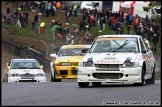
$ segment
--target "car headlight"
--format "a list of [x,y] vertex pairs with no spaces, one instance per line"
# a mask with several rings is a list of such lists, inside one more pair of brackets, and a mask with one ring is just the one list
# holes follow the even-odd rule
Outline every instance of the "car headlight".
[[121,66],[124,67],[139,67],[139,62],[126,62]]
[[38,73],[37,76],[44,77],[47,75],[44,73]]
[[94,66],[93,62],[83,62],[83,67],[94,67]]
[[64,66],[70,66],[73,65],[69,62],[62,62],[61,65]]
[[133,62],[126,62],[121,66],[124,67],[134,67],[135,63]]

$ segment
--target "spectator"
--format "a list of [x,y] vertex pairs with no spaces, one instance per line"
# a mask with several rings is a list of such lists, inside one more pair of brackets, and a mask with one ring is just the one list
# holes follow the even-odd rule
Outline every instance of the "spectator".
[[40,33],[43,33],[44,31],[45,23],[43,19],[40,23]]
[[55,24],[55,20],[52,20],[51,23],[51,29]]
[[110,17],[108,20],[108,31],[111,31],[112,29],[112,22]]
[[59,1],[56,2],[56,7],[59,13],[59,11],[61,6],[61,2]]
[[129,25],[132,25],[133,17],[131,14],[129,17]]
[[102,19],[98,18],[98,28],[100,31],[101,27],[101,20]]
[[79,23],[80,27],[80,31],[84,31],[83,30],[84,23],[82,19],[81,19]]
[[77,17],[77,10],[78,6],[76,5],[75,4],[73,9],[74,13],[74,16]]
[[67,16],[67,22],[70,23],[71,22],[70,15],[70,11],[68,11]]
[[126,26],[129,25],[130,25],[129,22],[129,15],[130,17],[129,12],[126,16]]
[[102,27],[103,25],[102,30],[105,30],[105,25],[106,21],[105,17],[102,17]]
[[53,4],[51,10],[52,16],[56,16],[55,15],[56,8]]
[[153,43],[154,50],[156,53],[157,48],[156,50],[158,41],[159,36],[158,38],[159,35],[155,34],[157,33],[154,33],[152,41]]

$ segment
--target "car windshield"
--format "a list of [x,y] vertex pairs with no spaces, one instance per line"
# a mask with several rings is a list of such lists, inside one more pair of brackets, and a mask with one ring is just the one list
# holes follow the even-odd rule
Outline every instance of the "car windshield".
[[121,38],[117,37],[119,38],[115,37],[107,37],[105,38],[97,38],[93,45],[92,46],[89,52],[92,53],[108,52],[134,52],[138,53],[139,52],[139,48],[137,42],[137,38],[133,37],[119,37]]
[[81,52],[82,48],[70,48],[66,49],[61,49],[58,54],[59,58],[61,56],[78,56]]
[[12,69],[40,69],[40,67],[37,61],[12,61],[11,68]]

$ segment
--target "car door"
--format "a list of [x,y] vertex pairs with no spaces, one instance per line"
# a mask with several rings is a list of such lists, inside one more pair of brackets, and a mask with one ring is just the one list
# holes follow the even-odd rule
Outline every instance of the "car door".
[[[155,59],[151,50],[150,49],[149,45],[148,47],[149,43],[148,41],[148,43],[144,42],[145,45],[148,52],[148,56],[149,58],[148,59],[150,63],[150,67],[148,68],[150,68],[150,72],[148,73],[152,73],[154,68]],[[143,41],[144,41],[144,40],[143,39]]]
[[146,75],[149,74],[150,74],[150,64],[149,51],[146,47],[144,41],[143,42],[142,38],[140,38],[141,50],[141,51],[145,51],[145,53],[142,53],[144,57],[146,64]]

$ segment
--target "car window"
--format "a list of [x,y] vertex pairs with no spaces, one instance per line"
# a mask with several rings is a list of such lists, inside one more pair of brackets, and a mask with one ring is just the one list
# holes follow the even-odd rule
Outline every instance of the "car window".
[[11,69],[40,69],[39,65],[37,61],[13,61],[11,65]]
[[146,50],[147,51],[145,47],[141,38],[139,39],[140,41],[141,47],[141,51],[144,50]]
[[69,48],[67,49],[61,49],[58,54],[59,58],[61,56],[76,56],[80,54],[82,49],[83,48]]
[[151,50],[150,49],[148,45],[145,41],[146,40],[141,39],[144,41],[144,45],[145,45],[147,51]]

